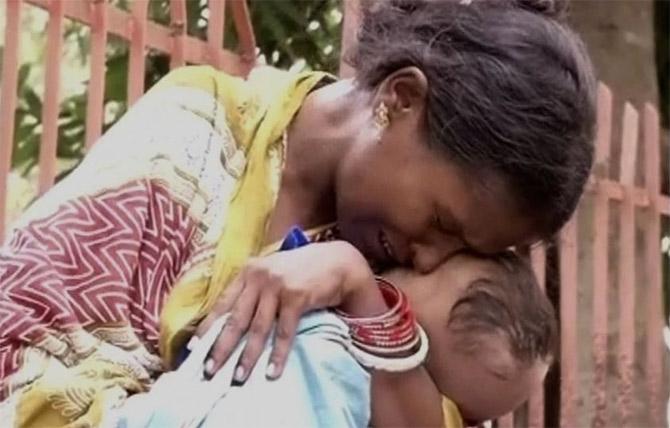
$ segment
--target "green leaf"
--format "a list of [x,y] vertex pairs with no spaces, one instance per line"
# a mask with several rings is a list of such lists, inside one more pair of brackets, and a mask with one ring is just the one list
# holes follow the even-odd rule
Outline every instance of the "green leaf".
[[[280,54],[275,65],[286,69],[298,60],[305,59],[307,68],[333,72],[337,70],[341,22],[333,18],[333,11],[340,10],[340,0],[247,0],[259,49],[270,61],[272,53],[276,51]],[[42,100],[28,84],[33,64],[27,63],[20,66],[18,92],[19,98],[15,115],[15,135],[12,165],[26,174],[37,165],[41,132]],[[83,155],[86,114],[86,94],[77,94],[64,99],[59,116],[59,122],[57,156],[62,159],[80,159]],[[103,125],[105,131],[125,112],[127,92],[128,42],[110,34],[107,52],[105,87],[105,104],[118,103],[121,107],[112,119]],[[207,1],[199,0],[186,0],[188,34],[205,40],[207,29],[203,24]],[[145,84],[148,88],[169,71],[169,55],[150,50],[146,58]],[[79,24],[67,24],[65,28],[65,43],[77,43],[83,64],[87,63],[89,31]],[[149,15],[151,20],[166,25],[170,22],[169,0],[149,0]],[[226,14],[225,47],[236,51],[238,43],[231,12]],[[111,5],[128,10],[129,0],[111,0]],[[318,29],[307,31],[308,26],[313,20],[321,23]],[[324,54],[323,48],[330,44],[334,47],[330,54]]]
[[24,87],[29,76],[31,71],[31,64],[27,63],[25,63],[20,66],[18,73],[18,90],[21,91],[23,87]]
[[128,57],[127,53],[120,53],[109,58],[106,63],[107,70],[105,84],[105,97],[106,101],[116,101],[125,102],[127,95],[127,85],[128,81],[127,77],[128,63]]
[[42,101],[40,98],[32,88],[26,88],[22,92],[22,98],[26,103],[28,108],[29,113],[36,118],[41,121],[42,113]]

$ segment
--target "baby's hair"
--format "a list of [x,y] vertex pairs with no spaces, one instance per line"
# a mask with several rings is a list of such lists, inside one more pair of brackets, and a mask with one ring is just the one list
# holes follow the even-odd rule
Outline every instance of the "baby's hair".
[[483,276],[470,283],[463,294],[452,307],[447,327],[461,336],[465,351],[476,351],[485,336],[500,334],[507,340],[512,355],[521,363],[530,364],[539,359],[548,362],[552,359],[556,351],[558,332],[555,311],[550,301],[541,290],[529,265],[511,250],[498,255],[485,257],[498,267],[492,275]]

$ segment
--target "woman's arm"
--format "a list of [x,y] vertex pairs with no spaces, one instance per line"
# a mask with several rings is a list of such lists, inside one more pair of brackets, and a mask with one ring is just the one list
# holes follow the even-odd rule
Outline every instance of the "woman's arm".
[[276,321],[275,342],[268,369],[268,377],[273,378],[280,376],[301,316],[312,310],[342,306],[344,310],[360,315],[374,315],[388,309],[377,287],[374,276],[363,256],[351,245],[342,240],[308,245],[294,250],[277,253],[250,261],[220,297],[209,315],[198,327],[197,335],[202,336],[208,329],[212,322],[229,311],[230,316],[219,338],[212,349],[206,369],[210,375],[214,374],[228,358],[244,334],[248,334],[247,344],[239,362],[235,378],[239,381],[244,381],[256,362]]
[[343,280],[342,284],[344,289],[341,301],[339,305],[338,309],[347,314],[357,317],[370,317],[386,312],[388,308],[377,285],[377,281],[366,274],[358,279],[354,277]]

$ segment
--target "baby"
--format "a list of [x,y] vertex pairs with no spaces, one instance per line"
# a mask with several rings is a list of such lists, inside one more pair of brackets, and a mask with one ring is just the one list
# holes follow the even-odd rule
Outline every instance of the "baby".
[[[406,373],[392,374],[377,372],[372,376],[372,426],[422,426],[444,424],[448,427],[476,424],[499,417],[515,409],[529,398],[532,391],[544,381],[557,341],[557,327],[554,309],[539,287],[529,266],[511,251],[495,257],[485,257],[462,253],[451,258],[431,274],[422,277],[404,269],[391,272],[384,276],[406,293],[419,322],[428,334],[430,345],[428,357],[423,367]],[[441,395],[450,399],[444,401],[444,421],[442,414],[442,400]]]
[[262,368],[266,366],[272,348],[269,340],[257,366],[243,385],[231,385],[232,373],[242,348],[238,349],[211,382],[202,379],[202,364],[220,325],[203,338],[179,370],[161,377],[149,393],[133,396],[119,412],[117,426],[138,427],[198,426],[203,427],[241,426],[301,426],[352,427],[443,426],[455,428],[495,418],[513,410],[528,398],[532,390],[542,382],[547,370],[556,338],[556,328],[553,309],[539,288],[530,269],[513,252],[494,257],[483,257],[462,253],[451,258],[430,275],[421,276],[406,270],[391,271],[385,277],[405,292],[420,323],[429,337],[430,346],[427,361],[417,369],[402,373],[370,372],[360,366],[347,349],[348,327],[331,311],[315,311],[302,318],[283,375],[277,380],[268,380]]

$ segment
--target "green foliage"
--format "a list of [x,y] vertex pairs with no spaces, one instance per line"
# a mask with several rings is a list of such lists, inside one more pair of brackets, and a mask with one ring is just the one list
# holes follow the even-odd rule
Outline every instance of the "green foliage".
[[[32,67],[30,64],[23,64],[19,70],[17,107],[15,115],[15,130],[14,145],[12,155],[12,166],[17,169],[23,175],[28,175],[38,162],[39,148],[43,128],[41,122],[43,103],[33,87],[27,84]],[[58,122],[58,137],[57,156],[60,160],[75,161],[83,157],[85,126],[86,99],[83,93],[67,98],[62,102]]]
[[[250,9],[255,32],[261,51],[265,56],[269,64],[286,69],[302,59],[309,68],[334,72],[337,68],[339,57],[339,41],[341,29],[341,13],[339,7],[339,2],[332,0],[310,0],[270,1],[259,0],[250,2]],[[229,24],[226,28],[233,28]]]
[[[338,0],[248,0],[258,47],[268,64],[284,68],[301,67],[335,72],[338,64],[339,54],[339,37],[341,29],[341,15]],[[37,164],[42,130],[41,122],[42,100],[28,82],[31,74],[38,65],[27,63],[20,68],[12,166],[23,175],[28,175]],[[128,55],[128,43],[110,35],[107,50],[105,92],[105,129],[112,125],[126,110]],[[77,161],[84,156],[84,142],[87,93],[69,94],[61,105],[59,120],[57,157],[61,160]],[[208,22],[207,0],[187,0],[187,33],[205,40]],[[149,49],[147,55],[144,85],[149,88],[169,71],[169,55]],[[69,23],[64,32],[66,43],[76,43],[83,67],[88,62],[89,44],[88,31],[79,24]],[[163,25],[169,24],[169,0],[150,0],[148,18]],[[227,11],[226,18],[225,47],[234,50],[237,43],[231,12]],[[123,9],[128,9],[128,0],[116,0],[113,4]]]

